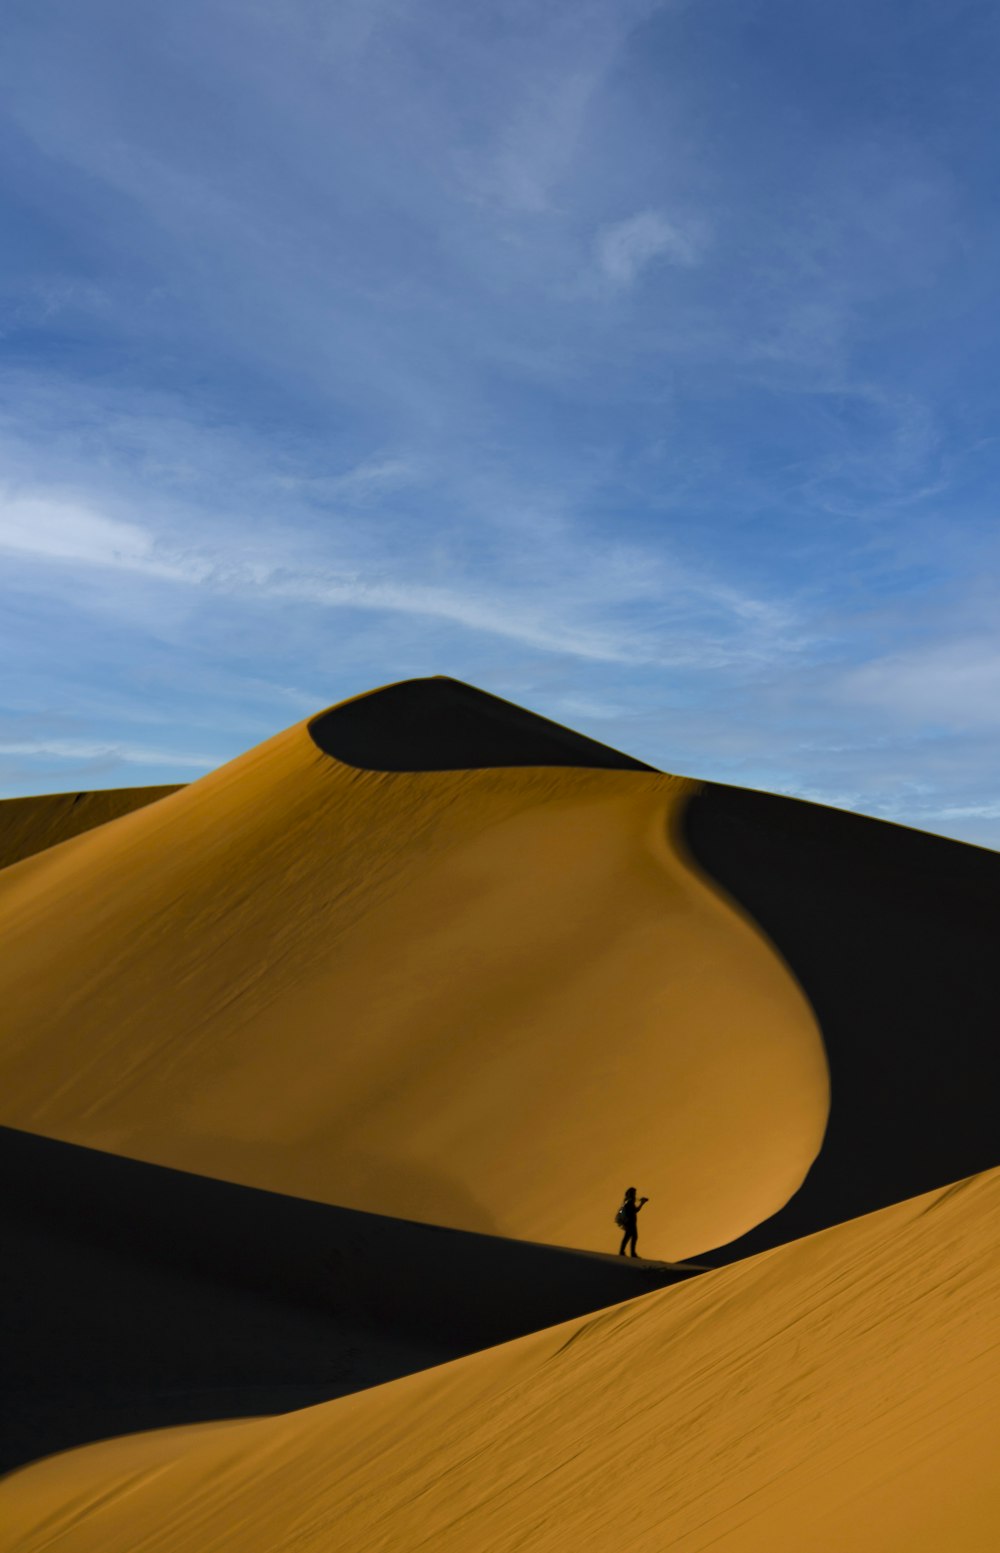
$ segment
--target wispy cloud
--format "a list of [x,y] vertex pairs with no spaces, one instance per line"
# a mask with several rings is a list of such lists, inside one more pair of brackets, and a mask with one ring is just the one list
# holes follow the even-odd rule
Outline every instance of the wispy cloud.
[[947,805],[936,810],[936,815],[942,819],[971,819],[994,820],[1000,819],[1000,802],[990,802],[986,803],[957,805]]
[[218,754],[185,754],[175,750],[126,745],[113,742],[97,742],[86,740],[59,739],[13,740],[1,739],[0,744],[0,755],[53,759],[74,762],[122,762],[135,765],[203,771],[210,770],[222,762]]
[[[0,68],[10,193],[0,271],[5,358],[0,385],[0,687],[10,741],[25,743],[24,709],[38,711],[31,737],[185,756],[217,728],[229,754],[309,707],[281,687],[314,686],[320,702],[408,672],[453,671],[586,727],[658,765],[852,802],[873,812],[1000,839],[990,783],[1000,755],[995,603],[984,580],[1000,562],[993,507],[1000,465],[991,374],[1000,328],[989,304],[1000,251],[992,172],[997,26],[965,15],[910,27],[901,7],[791,8],[776,32],[741,28],[732,9],[636,0],[341,5],[232,6],[228,0],[180,0],[140,18],[129,7],[63,8],[58,29],[24,6],[8,26]],[[16,787],[31,756],[9,753],[3,780]],[[163,719],[154,739],[137,727],[154,706]]]
[[426,471],[418,458],[385,456],[366,459],[342,473],[289,482],[293,487],[297,485],[313,498],[349,503],[369,503],[406,488],[412,488],[426,478]]
[[[589,118],[631,35],[649,18],[667,7],[671,0],[577,0],[576,4],[555,3],[537,11],[531,28],[513,13],[502,17],[488,44],[500,69],[494,74],[495,88],[485,99],[493,111],[484,126],[483,145],[463,149],[457,158],[472,197],[519,216],[537,217],[560,204],[560,188],[580,156]],[[477,64],[483,63],[479,44],[469,51]],[[483,115],[481,103],[471,110],[476,117]]]
[[0,547],[44,567],[72,565],[120,571],[227,596],[277,604],[287,602],[430,619],[566,657],[609,663],[719,663],[725,656],[749,658],[790,644],[790,611],[666,559],[662,552],[602,542],[600,555],[589,559],[572,526],[561,524],[547,536],[539,529],[531,570],[522,568],[519,536],[509,562],[500,565],[495,543],[491,551],[491,574],[482,573],[477,558],[440,550],[431,569],[453,573],[452,582],[427,580],[419,546],[354,544],[350,518],[327,522],[319,552],[301,511],[297,528],[275,533],[255,522],[255,537],[238,548],[228,524],[217,519],[198,536],[181,539],[176,529],[163,532],[100,514],[92,505],[53,494],[0,493]]
[[959,635],[920,647],[872,660],[843,676],[843,694],[856,702],[876,709],[894,722],[965,731],[983,728],[1000,730],[1000,632],[989,636]]
[[676,223],[657,210],[648,210],[604,227],[598,234],[595,245],[598,265],[605,278],[615,287],[626,288],[634,284],[641,272],[656,259],[683,266],[691,266],[699,262],[707,240],[703,225],[699,223]]
[[86,505],[57,497],[26,496],[0,491],[0,549],[55,561],[70,561],[143,570],[151,564],[152,542],[150,535],[138,525],[118,521],[96,512]]

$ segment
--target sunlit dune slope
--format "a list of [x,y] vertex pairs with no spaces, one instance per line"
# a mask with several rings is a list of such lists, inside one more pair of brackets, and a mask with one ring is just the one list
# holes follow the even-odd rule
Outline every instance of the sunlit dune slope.
[[177,790],[175,786],[152,786],[127,789],[92,791],[0,800],[0,870],[44,850],[151,803]]
[[228,1553],[399,1550],[583,1553],[660,1553],[669,1548],[718,1553],[943,1553],[994,1553],[1000,1512],[995,1456],[1000,1414],[1000,1349],[995,1340],[1000,1271],[995,1254],[1000,1172],[993,1172],[843,1225],[696,1280],[388,1385],[285,1417],[134,1436],[53,1458],[10,1478],[4,1488],[5,1548],[32,1553],[57,1545],[62,1553]]
[[704,783],[682,813],[683,836],[695,860],[743,905],[780,951],[809,997],[822,1029],[831,1075],[831,1112],[823,1148],[802,1189],[782,1211],[727,1249],[726,1256],[743,1256],[1000,1164],[997,1097],[1000,1092],[1000,953],[1000,853],[795,799]]
[[[818,1029],[797,985],[760,934],[689,867],[674,840],[677,815],[693,785],[652,772],[564,730],[581,761],[599,758],[607,770],[548,764],[552,726],[514,709],[506,767],[380,772],[342,764],[301,723],[191,786],[0,875],[0,930],[7,948],[0,974],[2,1123],[279,1192],[442,1224],[607,1250],[614,1243],[613,1208],[630,1180],[653,1199],[641,1220],[646,1253],[676,1259],[737,1235],[788,1199],[817,1151],[826,1117],[826,1067]],[[445,765],[476,756],[475,717],[496,721],[506,704],[431,681],[451,711],[434,734]],[[332,713],[315,730],[329,744]]]

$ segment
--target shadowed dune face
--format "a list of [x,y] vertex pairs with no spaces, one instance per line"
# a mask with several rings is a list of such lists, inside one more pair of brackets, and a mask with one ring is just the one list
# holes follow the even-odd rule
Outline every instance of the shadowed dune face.
[[109,1442],[41,1463],[7,1480],[5,1547],[20,1553],[132,1553],[138,1547],[172,1553],[260,1553],[280,1547],[315,1553],[338,1547],[400,1553],[422,1546],[446,1553],[631,1549],[643,1553],[679,1547],[694,1553],[943,1553],[992,1553],[1000,1498],[994,1455],[1000,1416],[1000,1348],[995,1341],[1000,1272],[994,1252],[1000,1172],[992,1172],[664,1291],[381,1387],[284,1417],[161,1432]]
[[53,1452],[130,1431],[288,1410],[353,1392],[691,1276],[691,1270],[452,1231],[273,1194],[0,1128],[0,1176],[17,1185],[0,1196],[0,1236],[5,1258],[0,1288],[4,1406],[0,1413],[0,1473]]
[[175,786],[137,788],[70,793],[0,800],[0,869],[7,867],[177,791]]
[[863,817],[773,795],[707,784],[685,806],[682,833],[696,860],[753,915],[789,964],[815,1009],[823,1031],[831,1074],[831,1114],[822,1150],[802,1189],[780,1213],[725,1250],[728,1257],[744,1256],[997,1165],[1000,1159],[997,1098],[1000,1093],[1000,954],[1000,856],[993,852]]
[[[996,1161],[998,861],[992,854],[813,806],[666,777],[467,687],[436,680],[389,687],[290,730],[207,778],[65,840],[74,820],[51,799],[20,832],[37,853],[0,873],[0,1119],[27,1132],[0,1134],[18,1188],[3,1206],[15,1267],[2,1292],[17,1345],[10,1389],[19,1420],[10,1460],[114,1430],[338,1400],[280,1416],[130,1436],[39,1463],[5,1482],[2,1547],[87,1553],[330,1547],[538,1549],[691,1547],[740,1553],[992,1551],[997,1521],[996,1172],[941,1186]],[[503,1339],[679,1273],[439,1226],[614,1250],[612,1213],[627,1179],[653,1199],[639,1224],[646,1255],[773,1253],[509,1343]],[[502,1345],[368,1391],[356,1389],[498,1340]],[[819,1159],[829,1097],[823,1045],[802,983],[829,1043],[834,1109]]]
[[597,1249],[614,1248],[613,1212],[629,1180],[653,1199],[641,1219],[641,1251],[675,1259],[732,1238],[780,1206],[797,1187],[821,1143],[827,1104],[825,1057],[812,1013],[792,978],[761,936],[688,867],[673,837],[691,783],[639,770],[548,768],[381,773],[354,769],[322,752],[302,724],[186,789],[5,872],[0,881],[0,926],[9,950],[0,973],[2,1122],[18,1128],[267,1189],[429,1222]]
[[399,772],[547,766],[650,771],[644,763],[520,707],[446,676],[400,682],[355,698],[326,711],[309,721],[309,733],[319,748],[340,761],[362,769]]

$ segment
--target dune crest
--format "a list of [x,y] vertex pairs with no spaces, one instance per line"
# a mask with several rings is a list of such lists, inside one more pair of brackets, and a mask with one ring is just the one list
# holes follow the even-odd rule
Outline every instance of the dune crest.
[[5,871],[0,878],[0,930],[9,949],[0,975],[2,1123],[77,1143],[292,1195],[456,1227],[607,1250],[615,1243],[611,1214],[629,1179],[650,1196],[641,1249],[674,1260],[732,1238],[779,1207],[800,1183],[819,1147],[827,1112],[826,1063],[814,1017],[793,979],[761,935],[689,867],[675,838],[678,815],[694,784],[643,770],[536,767],[386,773],[352,768],[322,751],[304,722],[175,794]]
[[309,720],[309,733],[318,747],[338,760],[361,769],[401,772],[544,766],[653,771],[648,765],[528,710],[444,675],[393,684],[345,701]]

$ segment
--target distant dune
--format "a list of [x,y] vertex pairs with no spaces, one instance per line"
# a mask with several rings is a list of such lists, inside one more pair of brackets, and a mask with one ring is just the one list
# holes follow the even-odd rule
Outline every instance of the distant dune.
[[[9,1267],[0,1315],[9,1338],[7,1463],[77,1446],[4,1480],[0,1548],[23,1553],[181,1553],[439,1548],[448,1553],[710,1549],[714,1553],[993,1553],[999,1539],[997,1294],[1000,856],[808,803],[672,776],[466,685],[440,678],[385,687],[302,722],[190,786],[0,803],[0,1153],[9,1183],[1,1212]],[[644,1263],[618,1259],[612,1214],[628,1181],[651,1199],[639,1223]]]
[[178,791],[175,786],[151,786],[127,789],[71,793],[0,800],[0,870]]

